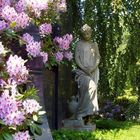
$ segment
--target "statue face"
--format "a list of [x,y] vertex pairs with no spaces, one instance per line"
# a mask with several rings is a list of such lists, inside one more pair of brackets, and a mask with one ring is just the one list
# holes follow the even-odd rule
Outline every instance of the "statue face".
[[90,31],[88,32],[83,32],[82,35],[83,39],[87,41],[91,39],[92,32]]
[[86,24],[81,28],[81,35],[83,39],[87,41],[91,39],[92,31],[91,27]]

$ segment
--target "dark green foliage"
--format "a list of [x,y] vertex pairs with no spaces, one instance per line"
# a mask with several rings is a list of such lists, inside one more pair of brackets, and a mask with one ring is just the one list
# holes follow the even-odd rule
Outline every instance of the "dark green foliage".
[[2,132],[3,139],[6,140],[12,140],[13,138],[11,134],[4,132],[3,134]]

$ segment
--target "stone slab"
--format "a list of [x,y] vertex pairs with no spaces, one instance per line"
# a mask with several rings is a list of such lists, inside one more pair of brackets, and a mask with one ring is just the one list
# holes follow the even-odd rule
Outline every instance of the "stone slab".
[[63,128],[66,129],[74,130],[83,131],[95,131],[96,127],[96,125],[94,124],[89,124],[85,125],[83,121],[84,120],[70,120],[72,119],[68,120],[67,118],[67,120],[63,120],[62,123]]

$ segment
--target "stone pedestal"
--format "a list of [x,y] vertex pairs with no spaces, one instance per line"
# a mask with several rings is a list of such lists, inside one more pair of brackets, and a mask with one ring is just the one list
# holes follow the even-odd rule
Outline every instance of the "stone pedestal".
[[96,125],[94,124],[89,124],[85,125],[83,120],[76,120],[66,119],[68,120],[64,120],[62,121],[62,125],[64,129],[68,129],[82,131],[94,131],[96,129]]

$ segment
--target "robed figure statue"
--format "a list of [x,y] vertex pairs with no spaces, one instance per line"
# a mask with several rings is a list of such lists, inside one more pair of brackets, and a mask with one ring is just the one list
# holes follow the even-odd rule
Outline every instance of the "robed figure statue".
[[75,60],[78,67],[75,71],[75,79],[77,83],[78,87],[78,99],[77,106],[73,115],[75,119],[82,119],[90,117],[99,110],[97,96],[97,89],[99,77],[99,70],[98,66],[100,61],[100,56],[97,43],[93,43],[91,39],[92,31],[91,27],[86,24],[81,28],[80,32],[81,31],[80,37],[81,37],[80,41],[77,43],[75,51]]

